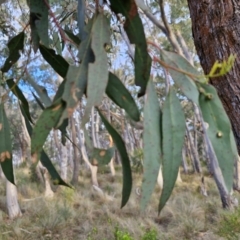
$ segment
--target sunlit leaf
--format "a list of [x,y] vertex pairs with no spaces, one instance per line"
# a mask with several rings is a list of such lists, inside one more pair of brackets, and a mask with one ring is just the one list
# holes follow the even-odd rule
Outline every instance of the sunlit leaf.
[[128,201],[129,198],[131,193],[132,185],[132,175],[129,157],[128,156],[125,145],[121,137],[118,132],[114,129],[101,112],[98,109],[98,112],[107,130],[111,136],[118,150],[121,157],[122,164],[123,178],[122,198],[121,208],[122,207],[124,207]]
[[206,122],[210,125],[207,130],[207,134],[211,142],[218,160],[222,173],[224,180],[229,191],[231,190],[233,183],[233,179],[234,161],[236,153],[236,149],[234,149],[233,140],[231,134],[231,125],[228,117],[224,109],[216,91],[214,87],[204,84],[199,85],[206,91],[201,94],[199,100],[204,120]]
[[144,155],[143,166],[144,171],[142,187],[142,191],[141,208],[144,210],[150,198],[155,187],[159,171],[161,159],[161,147],[160,124],[160,107],[157,95],[152,81],[150,80],[147,87],[145,104],[144,105],[144,121],[143,144],[143,151]]
[[135,72],[135,82],[137,86],[142,87],[139,93],[139,97],[140,96],[144,95],[150,74],[151,64],[151,59],[148,53],[144,30],[141,19],[140,19],[135,1],[131,0],[124,0],[126,1],[118,0],[110,0],[111,5],[111,9],[117,14],[122,14],[126,19],[124,24],[124,28],[126,32],[131,44],[135,44],[135,54],[134,58]]
[[183,111],[180,103],[176,95],[176,93],[172,88],[170,90],[163,107],[162,122],[162,127],[163,149],[163,160],[162,164],[163,182],[163,188],[160,200],[159,207],[159,212],[160,212],[169,198],[171,194],[178,175],[179,167],[181,165],[182,157],[182,148],[184,143],[185,129],[185,119]]
[[135,121],[139,121],[140,117],[140,113],[136,104],[133,98],[129,92],[121,81],[117,76],[110,72],[109,73],[109,77],[107,86],[106,91],[106,93],[111,100],[120,107],[124,109],[131,118],[131,119]]
[[12,146],[10,129],[8,120],[5,112],[3,103],[1,103],[0,106],[0,161],[2,169],[4,174],[8,180],[9,181],[14,184],[13,164],[12,163]]
[[7,45],[9,50],[9,55],[4,64],[2,68],[1,69],[2,72],[8,72],[12,65],[16,63],[20,57],[20,51],[23,51],[24,45],[24,36],[25,36],[24,32],[21,32],[10,40]]
[[87,87],[87,104],[85,110],[85,114],[82,120],[83,125],[87,123],[91,110],[93,106],[97,106],[101,103],[108,81],[108,61],[107,54],[105,50],[104,46],[110,42],[110,29],[109,22],[104,14],[98,14],[94,22],[92,27],[91,34],[92,38],[91,45],[95,58],[94,62],[89,64],[88,76]]

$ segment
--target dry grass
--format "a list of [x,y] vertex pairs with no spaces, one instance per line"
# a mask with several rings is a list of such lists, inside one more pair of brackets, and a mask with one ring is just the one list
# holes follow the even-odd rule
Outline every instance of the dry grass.
[[[227,234],[220,231],[218,229],[226,223],[226,218],[232,214],[221,209],[221,205],[217,191],[212,179],[207,177],[206,181],[209,188],[209,197],[206,198],[200,195],[199,186],[199,178],[193,175],[182,175],[183,182],[180,186],[176,186],[172,195],[159,217],[157,211],[160,191],[157,187],[149,205],[144,213],[140,212],[139,206],[140,199],[135,193],[135,189],[141,182],[139,175],[134,175],[134,185],[132,194],[129,203],[122,209],[120,209],[121,193],[121,172],[119,171],[114,182],[108,174],[99,174],[99,182],[104,192],[110,196],[114,196],[113,202],[101,195],[91,188],[90,178],[89,173],[81,173],[79,179],[79,184],[75,190],[63,187],[59,187],[56,192],[55,197],[51,200],[40,197],[43,193],[43,188],[35,183],[29,183],[27,170],[21,173],[19,169],[17,175],[20,205],[24,213],[22,217],[11,221],[8,218],[6,212],[0,211],[0,239],[5,239],[9,240],[14,239],[64,239],[69,240],[73,239],[100,240],[109,239],[124,240],[139,239],[143,240],[170,239],[212,239],[226,239]],[[4,209],[5,197],[0,197],[0,209]],[[1,196],[3,196],[5,191],[2,183],[0,189]],[[26,201],[29,197],[33,200]]]

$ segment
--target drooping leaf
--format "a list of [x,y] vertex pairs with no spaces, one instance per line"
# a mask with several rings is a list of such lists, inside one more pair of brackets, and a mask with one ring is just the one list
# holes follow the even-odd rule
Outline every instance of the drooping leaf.
[[[83,95],[85,91],[87,83],[88,69],[88,65],[89,63],[94,61],[94,56],[91,49],[91,37],[89,34],[88,37],[84,39],[81,43],[79,47],[79,51],[78,55],[80,60],[80,62],[79,66],[69,66],[66,78],[63,95],[62,96],[62,100],[67,103],[66,104],[66,108],[62,115],[61,120],[60,118],[59,124],[62,124],[63,120],[70,117],[72,114],[79,101]],[[92,20],[90,20],[86,28],[87,31],[90,32],[92,25]]]
[[[189,63],[189,61],[182,56],[177,53],[169,51],[161,50],[161,53],[164,59],[165,61],[166,59],[166,63],[169,63],[169,65],[174,67],[174,66],[179,69],[189,73],[193,75],[194,76],[200,76],[200,74],[198,70]],[[201,82],[205,81],[204,77],[203,79],[196,78],[196,80],[201,81]],[[171,65],[174,63],[175,61],[175,65]]]
[[[30,20],[31,34],[33,45],[34,51],[36,52],[38,48],[39,44],[40,39],[42,43],[42,44],[48,47],[49,43],[48,30],[48,8],[46,3],[42,0],[27,0],[30,10]],[[48,2],[48,0],[45,1]]]
[[21,90],[14,81],[13,79],[8,79],[6,82],[9,88],[16,97],[20,100],[25,112],[26,112],[26,114],[30,122],[32,123],[32,121],[29,110],[29,106],[28,102],[23,94]]
[[122,14],[126,19],[124,24],[124,28],[127,34],[131,44],[135,44],[135,54],[134,58],[135,72],[135,82],[137,86],[142,87],[138,95],[140,96],[144,95],[150,74],[151,64],[151,59],[148,53],[144,30],[141,20],[139,16],[137,6],[134,0],[124,0],[126,1],[118,0],[110,0],[111,5],[111,9],[117,14]]
[[34,93],[35,92],[32,92],[33,96],[37,103],[40,107],[43,111],[45,108],[41,101]]
[[95,56],[95,62],[89,64],[88,76],[87,87],[87,103],[84,116],[82,120],[82,125],[86,124],[90,115],[91,110],[93,106],[97,106],[101,103],[108,81],[108,63],[107,54],[104,48],[104,46],[110,42],[110,29],[109,22],[106,17],[103,13],[97,15],[97,17],[94,21],[91,33],[92,37],[91,47]]
[[40,98],[41,102],[43,103],[45,107],[47,107],[51,106],[52,102],[49,96],[48,95],[46,88],[43,87],[36,83],[34,79],[29,75],[27,79],[28,83],[32,86],[37,93]]
[[121,81],[117,76],[110,72],[109,73],[109,77],[107,87],[106,89],[106,93],[111,100],[120,107],[124,109],[130,117],[131,119],[135,121],[139,121],[140,117],[140,113],[136,104],[133,98],[129,92]]
[[78,46],[80,45],[81,41],[78,36],[73,33],[69,30],[65,29],[64,31],[71,40]]
[[39,49],[43,57],[51,66],[62,78],[64,78],[66,77],[69,65],[67,61],[60,55],[56,54],[54,50],[46,47],[45,46],[40,44],[39,47]]
[[53,32],[53,48],[54,46],[59,56],[60,54],[60,57],[62,53],[62,49],[59,37],[57,32]]
[[21,32],[10,40],[7,45],[9,50],[9,55],[4,64],[2,68],[1,69],[2,72],[8,72],[12,65],[16,63],[20,57],[20,51],[23,51],[24,45],[24,36],[25,36],[24,32]]
[[162,122],[163,151],[162,174],[163,172],[163,188],[160,200],[159,207],[159,212],[160,212],[169,198],[171,194],[178,175],[179,167],[181,165],[182,157],[182,148],[184,143],[185,129],[185,119],[183,111],[180,103],[178,99],[174,90],[170,88],[170,90],[163,107]]
[[5,111],[3,103],[0,103],[0,161],[3,172],[7,179],[9,181],[14,184],[13,164],[12,163],[12,146],[10,129],[9,124]]
[[151,80],[150,80],[147,87],[146,94],[146,98],[144,106],[144,121],[143,144],[143,151],[144,155],[143,166],[144,171],[142,187],[142,191],[141,206],[142,210],[144,210],[150,198],[155,187],[158,176],[160,166],[161,158],[161,147],[160,124],[160,107],[157,95],[153,84]]
[[[70,187],[67,183],[64,182],[56,170],[54,166],[48,156],[45,152],[46,151],[42,150],[40,156],[40,160],[43,165],[48,171],[51,177],[54,184],[62,185]],[[26,117],[26,113],[23,107],[20,105],[21,112],[24,118],[26,125],[29,136],[33,135],[32,134],[32,127],[27,116]]]
[[227,116],[220,100],[216,91],[214,87],[206,84],[199,84],[205,92],[201,94],[199,99],[201,111],[202,111],[204,121],[210,125],[207,130],[207,134],[211,142],[219,163],[225,183],[229,192],[231,190],[233,183],[233,178],[234,162],[236,150],[232,144],[233,140],[231,136],[231,125],[228,116]]
[[121,208],[122,207],[124,207],[128,201],[129,198],[131,193],[132,185],[132,175],[129,157],[128,156],[125,145],[120,135],[119,134],[111,125],[100,111],[99,109],[98,112],[107,130],[111,136],[118,150],[121,157],[122,164],[123,178],[122,198]]
[[93,153],[91,157],[92,159],[92,165],[98,166],[99,165],[106,165],[110,162],[113,157],[115,148],[114,147],[110,147],[112,148],[104,149],[94,148],[93,151]]
[[69,185],[64,181],[63,180],[58,173],[55,168],[48,156],[43,149],[40,156],[40,160],[42,164],[48,171],[51,177],[51,179],[54,185],[61,185],[66,186],[71,188],[71,186]]
[[69,30],[65,29],[64,31],[71,40],[78,46],[80,45],[81,41],[78,36],[73,33]]
[[[199,97],[199,92],[193,80],[188,76],[183,73],[170,69],[168,69],[169,72],[172,78],[176,84],[181,90],[185,95],[187,97],[191,100],[198,105],[199,105],[198,99]],[[188,63],[186,59],[174,53],[165,51],[162,50],[162,57],[165,63],[170,66],[177,68],[179,68],[187,72],[189,72],[196,75],[199,75],[198,71]]]
[[60,100],[56,102],[51,106],[46,108],[45,109],[40,116],[33,130],[31,138],[32,139],[31,146],[31,151],[33,158],[37,161],[40,152],[46,140],[48,135],[52,128],[56,127],[57,124],[61,116],[65,106],[61,100]]

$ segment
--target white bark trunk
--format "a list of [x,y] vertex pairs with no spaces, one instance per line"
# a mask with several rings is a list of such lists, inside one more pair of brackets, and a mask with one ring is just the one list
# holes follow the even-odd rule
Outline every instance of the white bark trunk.
[[51,188],[50,179],[49,174],[46,168],[42,165],[40,161],[39,162],[39,166],[41,170],[44,180],[45,186],[45,194],[44,192],[45,197],[50,198],[52,198],[54,195],[54,193]]
[[60,168],[61,177],[63,180],[67,180],[68,163],[68,155],[67,146],[64,146],[62,143],[61,148],[61,170]]
[[17,193],[17,189],[15,185],[10,182],[6,179],[6,201],[8,213],[10,219],[13,219],[17,217],[22,216],[22,213],[18,202]]

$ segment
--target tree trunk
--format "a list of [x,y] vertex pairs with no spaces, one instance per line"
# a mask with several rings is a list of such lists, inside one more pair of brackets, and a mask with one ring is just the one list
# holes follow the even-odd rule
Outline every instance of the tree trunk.
[[10,219],[13,219],[22,215],[20,207],[18,202],[17,193],[17,189],[15,185],[10,182],[6,179],[6,201],[8,213]]
[[[214,0],[202,1],[188,0],[192,25],[193,36],[196,49],[202,66],[206,75],[210,72],[211,68],[216,61],[222,61],[228,59],[230,54],[237,54],[239,57],[240,51],[240,5],[239,1],[233,0],[223,0],[225,1]],[[239,79],[240,73],[240,58],[237,57],[234,65],[230,72],[223,76],[210,79],[210,83],[217,89],[219,96],[228,115],[231,121],[235,138],[237,142],[238,151],[240,154],[240,126],[239,122],[240,116],[240,83]]]
[[72,134],[73,147],[74,151],[73,164],[73,172],[72,181],[71,181],[73,185],[76,185],[78,182],[79,170],[80,168],[79,155],[77,147],[78,144],[77,141],[76,131],[75,120],[73,116],[70,119]]

